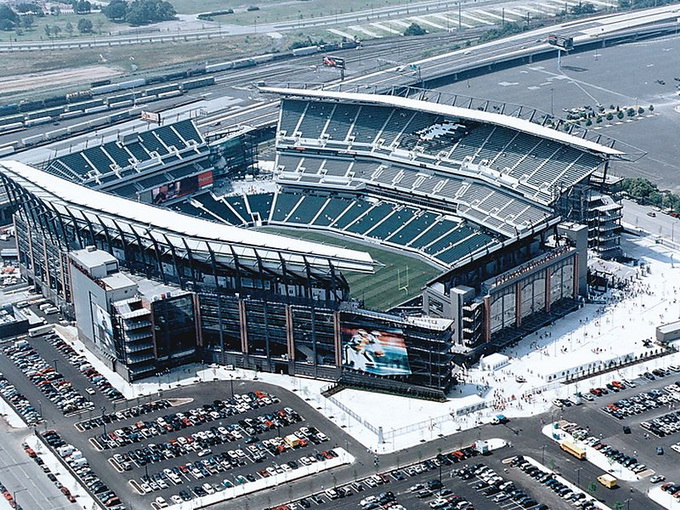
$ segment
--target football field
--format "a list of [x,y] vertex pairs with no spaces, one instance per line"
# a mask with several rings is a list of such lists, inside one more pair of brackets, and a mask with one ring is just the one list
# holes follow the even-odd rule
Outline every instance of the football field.
[[443,271],[409,254],[396,252],[371,243],[364,243],[313,230],[289,229],[278,227],[263,227],[262,231],[274,232],[291,237],[333,245],[355,250],[368,252],[377,263],[375,272],[370,274],[351,272],[347,271],[343,273],[350,285],[352,298],[364,301],[365,306],[370,309],[384,311],[406,300],[419,294],[424,284]]

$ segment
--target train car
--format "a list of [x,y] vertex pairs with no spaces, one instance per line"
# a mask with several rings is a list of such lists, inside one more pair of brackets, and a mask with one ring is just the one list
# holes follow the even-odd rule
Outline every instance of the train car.
[[187,77],[187,72],[185,71],[181,71],[179,72],[169,73],[163,76],[166,78],[166,81],[170,81],[175,80],[182,79]]
[[182,95],[182,91],[180,90],[174,90],[176,91],[171,91],[162,93],[157,96],[159,99],[163,99],[177,96]]
[[353,49],[358,47],[359,45],[360,44],[356,41],[352,40],[345,40],[347,41],[342,41],[339,45],[340,50],[341,49]]
[[3,116],[12,115],[20,112],[18,104],[9,104],[7,105],[0,105],[0,116]]
[[150,77],[146,78],[147,85],[150,85],[164,83],[168,81],[165,75],[158,75]]
[[57,129],[46,133],[46,138],[50,140],[54,140],[68,135],[68,132],[66,128],[60,128],[62,129]]
[[23,123],[24,119],[24,115],[15,115],[13,116],[6,117],[4,118],[0,118],[0,126],[18,123]]
[[143,91],[145,96],[153,95],[157,95],[162,93],[180,89],[180,84],[176,83],[172,83],[167,85],[152,88],[148,88]]
[[78,117],[83,115],[83,114],[82,110],[77,110],[73,111],[69,111],[65,112],[60,115],[60,119],[66,119]]
[[135,100],[126,100],[118,102],[109,104],[109,108],[111,109],[115,109],[129,107],[135,104]]
[[272,61],[274,60],[274,54],[262,54],[264,55],[259,55],[252,58],[256,65]]
[[105,99],[105,103],[109,105],[109,106],[126,101],[130,101],[135,99],[135,93],[129,93],[123,94],[116,96],[110,96]]
[[61,107],[53,108],[44,110],[43,113],[45,116],[49,116],[53,118],[57,118],[65,111],[65,107]]
[[27,137],[22,139],[22,145],[25,147],[35,145],[45,140],[45,136],[44,134],[40,134],[38,135]]
[[331,43],[327,43],[319,46],[320,51],[333,51],[341,48],[339,43],[333,43],[335,42]]
[[233,64],[233,69],[243,68],[255,66],[256,65],[252,58],[245,58],[243,59],[239,59],[232,62]]
[[25,129],[23,122],[18,122],[9,124],[1,125],[0,128],[0,133],[4,133],[3,134],[16,131]]
[[215,84],[215,77],[205,77],[207,78],[202,78],[181,83],[181,88],[185,91],[203,87],[213,85]]
[[69,93],[65,96],[68,103],[75,103],[83,100],[92,98],[92,94],[90,90],[83,90],[75,92]]
[[19,110],[22,112],[28,112],[38,110],[44,108],[44,103],[41,99],[36,101],[23,101],[19,103]]
[[0,157],[9,155],[15,152],[16,148],[12,145],[6,145],[1,147],[0,148]]
[[25,120],[24,124],[26,127],[30,127],[45,124],[52,122],[52,117],[46,116],[36,118],[32,119]]
[[141,104],[148,103],[154,101],[158,99],[157,96],[153,95],[145,95],[147,96],[143,96],[136,99],[136,104]]
[[99,117],[87,122],[87,127],[90,128],[96,128],[108,124],[110,118],[106,117]]
[[202,66],[204,67],[194,68],[187,70],[187,77],[203,75],[206,74],[206,66]]
[[80,103],[70,104],[68,111],[70,112],[81,111],[98,106],[104,105],[104,99],[96,99],[98,100],[85,101]]
[[307,47],[296,48],[292,50],[293,57],[294,56],[302,56],[311,55],[316,53],[320,51],[318,46],[309,46]]
[[85,114],[97,113],[102,111],[106,111],[109,107],[106,105],[100,105],[102,106],[97,106],[90,108],[88,108],[84,110]]
[[46,108],[55,107],[65,105],[68,103],[67,99],[65,95],[63,96],[53,96],[48,98],[44,100],[44,105]]
[[55,118],[59,117],[65,110],[64,106],[59,108],[55,108],[43,110],[32,112],[26,114],[26,120],[31,120],[43,117],[47,117],[47,116]]
[[110,79],[103,79],[105,80],[94,81],[96,82],[91,82],[90,86],[93,88],[109,85],[112,83]]
[[206,67],[206,73],[213,73],[222,71],[232,69],[234,68],[234,64],[231,60],[227,62],[225,62],[208,65]]
[[91,88],[90,90],[93,95],[97,95],[106,94],[120,90],[125,90],[140,87],[146,85],[146,78],[140,78],[123,82],[96,87]]

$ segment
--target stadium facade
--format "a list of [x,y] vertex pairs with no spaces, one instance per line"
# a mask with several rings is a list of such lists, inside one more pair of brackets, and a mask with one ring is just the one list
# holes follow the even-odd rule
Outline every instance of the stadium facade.
[[[599,205],[597,224],[582,221],[593,216],[591,200],[575,200],[573,190],[592,197],[590,177],[621,151],[511,116],[394,96],[290,89],[267,89],[282,96],[276,143],[276,191],[218,196],[208,192],[209,149],[191,123],[171,125],[69,155],[38,170],[13,161],[0,164],[0,178],[18,211],[14,216],[21,268],[69,317],[76,318],[77,286],[70,272],[74,251],[98,249],[111,255],[132,279],[143,278],[191,295],[182,306],[195,323],[195,349],[149,330],[149,335],[126,335],[125,316],[132,311],[119,299],[104,304],[119,328],[112,327],[111,357],[126,368],[120,372],[133,380],[173,364],[173,356],[145,356],[138,370],[129,370],[133,342],[144,341],[149,353],[184,352],[206,361],[432,396],[443,395],[455,381],[456,366],[513,341],[577,307],[585,293],[587,247],[607,234],[607,251],[618,244],[618,208]],[[316,230],[367,242],[416,257],[439,270],[440,275],[427,284],[415,302],[420,309],[368,310],[352,294],[345,273],[372,271],[376,262],[365,252],[287,238],[251,229],[265,225]]]

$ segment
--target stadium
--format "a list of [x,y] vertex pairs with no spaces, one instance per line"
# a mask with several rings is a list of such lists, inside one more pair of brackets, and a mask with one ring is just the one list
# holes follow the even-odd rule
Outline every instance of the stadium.
[[[440,398],[454,385],[459,369],[578,308],[587,294],[587,250],[607,258],[619,256],[620,208],[604,191],[610,159],[626,157],[611,140],[554,129],[534,110],[413,94],[390,95],[288,88],[263,88],[262,93],[280,96],[280,113],[276,131],[276,158],[271,179],[258,180],[268,191],[235,186],[233,193],[213,193],[217,180],[229,179],[233,168],[247,164],[249,151],[238,137],[206,141],[190,119],[120,136],[52,159],[38,169],[14,162],[0,163],[0,177],[14,206],[20,263],[25,275],[71,319],[77,319],[70,252],[94,248],[110,254],[131,278],[144,278],[170,289],[191,293],[195,307],[195,358],[202,361],[317,378],[348,385]],[[116,326],[107,356],[128,379],[138,379],[188,360],[184,356],[156,357],[156,327],[143,336],[128,333],[134,327],[117,302],[104,303]],[[184,340],[176,349],[187,352]]]

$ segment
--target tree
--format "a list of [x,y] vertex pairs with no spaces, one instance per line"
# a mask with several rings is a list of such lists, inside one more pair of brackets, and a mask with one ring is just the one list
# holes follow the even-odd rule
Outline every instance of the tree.
[[57,25],[56,25],[52,28],[52,32],[54,36],[55,37],[59,37],[59,35],[61,32],[61,28]]
[[34,23],[34,19],[33,15],[29,14],[26,14],[21,17],[21,23],[22,27],[28,30],[29,30],[33,27]]
[[0,18],[0,30],[5,31],[9,31],[13,30],[14,24],[14,23],[9,20],[4,18]]
[[2,4],[0,7],[0,20],[3,19],[7,20],[12,23],[12,27],[19,22],[19,17],[17,13],[10,7],[8,5]]
[[578,15],[591,14],[596,12],[596,8],[592,3],[588,2],[583,2],[573,6],[570,9],[572,14]]
[[416,23],[412,23],[404,32],[403,36],[415,36],[424,35],[428,32],[421,27],[421,26]]
[[174,8],[169,2],[162,0],[134,0],[128,6],[125,21],[133,25],[139,25],[163,21],[167,21],[175,18],[176,12]]
[[81,19],[80,19],[77,26],[78,30],[81,34],[92,33],[93,31],[93,23],[89,19],[83,18]]
[[45,33],[48,38],[51,38],[52,32],[52,27],[48,24],[47,23],[44,27],[44,29]]
[[101,34],[102,28],[104,24],[104,21],[100,18],[98,18],[95,23],[96,23],[98,33]]
[[65,30],[68,34],[70,38],[73,35],[74,29],[74,28],[71,22],[70,21],[66,23],[65,28]]
[[108,6],[107,6],[102,9],[102,13],[110,20],[115,21],[121,21],[125,20],[127,11],[127,3],[123,0],[111,0]]
[[29,13],[36,15],[40,15],[43,11],[41,7],[37,4],[32,2],[23,2],[15,5],[16,12],[24,14]]
[[77,15],[78,14],[88,14],[91,12],[92,6],[91,2],[87,0],[80,0],[75,3],[74,9]]

